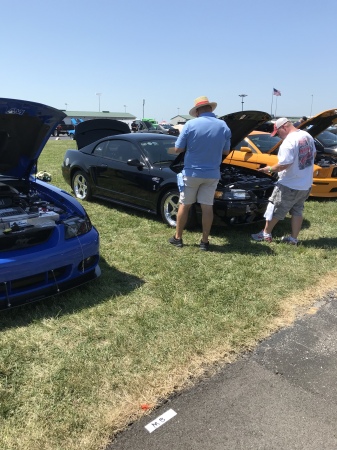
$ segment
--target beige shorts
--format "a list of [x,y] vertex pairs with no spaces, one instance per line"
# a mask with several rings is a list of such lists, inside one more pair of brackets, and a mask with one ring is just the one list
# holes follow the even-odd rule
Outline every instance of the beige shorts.
[[304,208],[304,203],[309,196],[311,189],[305,190],[295,190],[280,184],[278,184],[274,189],[269,201],[274,204],[273,217],[283,221],[288,212],[293,216],[302,216]]
[[219,181],[218,179],[208,178],[188,177],[184,176],[183,179],[184,184],[180,193],[179,202],[185,205],[189,205],[197,202],[201,204],[208,205],[213,205],[214,201],[214,197],[215,191]]

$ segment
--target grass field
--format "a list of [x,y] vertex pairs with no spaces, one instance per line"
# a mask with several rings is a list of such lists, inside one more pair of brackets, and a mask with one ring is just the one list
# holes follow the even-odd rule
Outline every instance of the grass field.
[[[169,395],[193,382],[205,372],[231,361],[241,352],[253,348],[257,341],[289,323],[325,293],[336,287],[337,201],[307,201],[300,246],[296,248],[278,243],[278,239],[289,230],[289,218],[279,224],[274,231],[275,241],[271,244],[251,242],[249,234],[261,230],[259,223],[239,228],[219,227],[213,229],[211,237],[212,252],[199,252],[200,230],[188,231],[184,234],[185,248],[173,248],[167,242],[174,232],[155,217],[99,201],[84,204],[93,223],[101,234],[101,276],[98,280],[60,296],[0,314],[0,449],[5,450],[97,450],[105,447],[115,433],[146,412],[142,408],[143,403],[154,407]],[[51,172],[52,183],[70,192],[62,177],[60,167],[66,149],[75,145],[72,141],[50,140],[41,156],[38,169]]]

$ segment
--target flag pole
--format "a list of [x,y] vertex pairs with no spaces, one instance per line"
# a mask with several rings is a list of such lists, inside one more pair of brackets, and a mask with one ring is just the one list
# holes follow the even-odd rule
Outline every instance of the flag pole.
[[272,95],[271,108],[271,115],[272,117],[272,113],[273,101],[273,95],[274,95],[272,91]]
[[276,118],[277,104],[277,97],[276,95],[276,99],[275,112],[275,118]]

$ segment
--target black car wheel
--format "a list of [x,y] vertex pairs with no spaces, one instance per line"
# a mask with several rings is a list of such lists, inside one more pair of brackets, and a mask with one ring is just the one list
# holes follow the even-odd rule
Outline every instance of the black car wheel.
[[91,189],[90,184],[88,178],[85,173],[81,172],[83,171],[79,171],[74,174],[72,181],[72,188],[76,198],[83,200],[89,200],[91,197]]
[[[178,209],[179,205],[179,191],[176,189],[172,189],[166,192],[163,197],[161,201],[161,205],[160,209],[161,215],[163,219],[166,224],[172,227],[176,227]],[[186,226],[186,228],[190,229],[195,227],[197,222],[195,206],[196,205],[192,205],[190,209],[188,220]]]

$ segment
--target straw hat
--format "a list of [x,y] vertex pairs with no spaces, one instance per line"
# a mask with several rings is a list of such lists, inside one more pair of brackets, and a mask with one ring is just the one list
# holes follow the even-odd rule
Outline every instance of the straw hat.
[[215,102],[209,102],[208,98],[206,96],[202,96],[197,98],[196,98],[194,102],[195,106],[189,111],[189,114],[194,117],[196,117],[196,110],[201,107],[203,106],[210,105],[212,108],[212,112],[214,111],[217,106],[217,103]]

